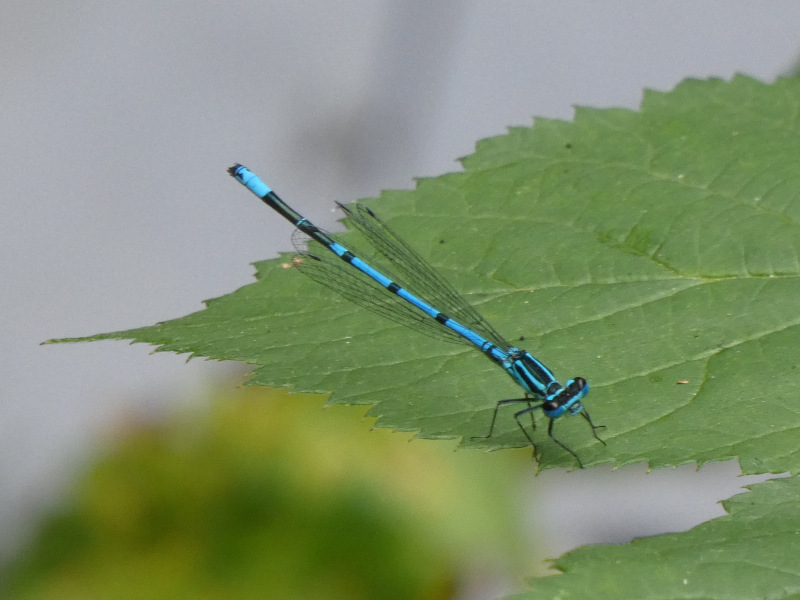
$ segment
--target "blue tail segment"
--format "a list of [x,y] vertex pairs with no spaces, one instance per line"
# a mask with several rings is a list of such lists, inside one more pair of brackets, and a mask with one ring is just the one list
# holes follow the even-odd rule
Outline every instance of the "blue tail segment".
[[548,368],[526,351],[512,345],[504,338],[416,251],[367,207],[360,204],[349,206],[339,205],[346,214],[351,224],[363,234],[375,251],[375,258],[388,265],[387,272],[394,273],[391,277],[371,265],[373,260],[337,241],[336,237],[320,229],[281,200],[279,196],[256,175],[243,165],[236,164],[227,171],[236,179],[309,238],[331,253],[315,254],[309,250],[299,248],[303,258],[296,264],[302,272],[357,304],[390,319],[435,338],[471,345],[500,367],[524,390],[524,397],[502,400],[496,403],[488,434],[474,437],[488,438],[492,436],[499,408],[509,404],[525,404],[524,408],[515,413],[515,420],[536,453],[536,445],[520,419],[525,415],[540,409],[549,420],[548,433],[553,440],[576,459],[579,466],[584,467],[576,453],[552,435],[553,423],[564,414],[581,415],[590,425],[595,438],[602,442],[596,433],[601,426],[594,425],[581,401],[589,392],[588,381],[578,376],[562,385]]

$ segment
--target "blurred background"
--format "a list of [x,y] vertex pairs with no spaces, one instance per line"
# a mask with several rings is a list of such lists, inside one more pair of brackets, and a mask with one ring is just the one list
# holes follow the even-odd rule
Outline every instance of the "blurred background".
[[[399,567],[368,582],[341,577],[341,596],[370,598],[372,584],[385,598],[485,598],[524,589],[520,577],[542,572],[542,561],[583,543],[620,542],[665,531],[680,531],[724,513],[716,503],[756,478],[737,478],[738,464],[692,466],[647,474],[643,465],[612,471],[610,467],[535,477],[528,452],[453,452],[454,443],[409,440],[408,435],[369,431],[363,408],[319,410],[325,398],[234,391],[246,371],[243,367],[151,352],[122,342],[39,347],[42,340],[147,325],[202,309],[201,302],[252,282],[250,263],[289,249],[290,228],[244,194],[224,171],[242,161],[318,223],[335,228],[333,203],[377,195],[383,188],[413,188],[415,179],[460,169],[456,158],[471,153],[476,140],[531,123],[533,116],[571,119],[574,105],[637,108],[644,89],[669,90],[684,78],[729,77],[740,71],[766,81],[792,71],[800,51],[800,6],[795,1],[11,2],[0,10],[0,176],[3,184],[0,390],[0,561],[13,565],[15,584],[44,598],[71,580],[76,597],[135,597],[113,587],[148,578],[162,592],[141,597],[290,597],[289,592],[271,595],[264,586],[302,590],[297,597],[320,595],[297,584],[325,563],[330,573],[374,573],[386,561]],[[259,568],[280,558],[299,572],[279,580]],[[374,459],[326,487],[342,466]],[[231,571],[227,548],[250,562]],[[241,531],[249,541],[232,541],[222,534]],[[406,595],[386,595],[392,580]],[[382,546],[368,552],[351,538]]]

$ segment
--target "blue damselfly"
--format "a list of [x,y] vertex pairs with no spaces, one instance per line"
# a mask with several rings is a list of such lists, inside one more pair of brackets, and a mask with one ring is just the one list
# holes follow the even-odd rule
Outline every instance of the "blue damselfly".
[[344,247],[335,236],[320,229],[285,203],[259,178],[243,165],[235,164],[228,172],[270,207],[292,223],[299,231],[320,244],[336,256],[318,255],[299,247],[303,259],[295,262],[300,271],[357,304],[379,314],[437,339],[468,344],[481,352],[506,372],[524,391],[524,397],[500,400],[496,403],[488,432],[483,438],[492,437],[499,408],[509,404],[525,404],[514,415],[516,422],[536,452],[535,442],[519,418],[540,408],[549,420],[548,435],[575,458],[582,469],[582,463],[575,452],[553,436],[553,423],[564,414],[583,416],[591,427],[594,437],[604,443],[597,434],[598,426],[593,423],[581,401],[589,392],[588,381],[577,376],[562,385],[547,367],[529,353],[509,343],[424,259],[365,205],[339,206],[373,247],[391,265],[391,271],[381,272],[363,259],[358,251]]

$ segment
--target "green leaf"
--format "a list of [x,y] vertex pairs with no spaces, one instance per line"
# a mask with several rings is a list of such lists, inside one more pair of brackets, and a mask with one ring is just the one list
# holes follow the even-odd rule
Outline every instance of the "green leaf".
[[771,480],[751,487],[751,491],[722,502],[729,515],[712,520],[684,533],[663,535],[634,541],[627,545],[583,547],[564,555],[554,565],[566,574],[532,579],[530,593],[510,597],[516,600],[556,598],[560,600],[591,598],[618,600],[652,598],[688,599],[707,598],[745,599],[760,598],[800,598],[800,502],[800,479]]
[[[653,467],[739,458],[746,473],[800,471],[800,399],[800,328],[800,201],[800,82],[787,78],[768,86],[741,75],[728,82],[687,80],[670,93],[646,92],[641,111],[579,108],[573,123],[541,119],[531,128],[515,128],[506,135],[480,142],[474,155],[463,159],[464,172],[419,181],[415,191],[389,191],[368,203],[438,269],[510,340],[524,336],[524,346],[564,380],[579,374],[590,381],[592,391],[585,403],[608,445],[598,444],[582,419],[559,419],[557,437],[579,453],[584,464],[648,462]],[[488,441],[470,439],[486,433],[496,400],[521,396],[520,389],[498,367],[470,348],[433,340],[357,308],[301,275],[287,256],[257,264],[257,282],[210,302],[202,312],[149,327],[92,336],[83,340],[124,338],[156,345],[161,350],[257,364],[251,383],[331,393],[330,403],[371,404],[378,426],[417,431],[424,437],[463,437],[464,445],[494,448],[526,445],[509,408],[501,410],[495,436]],[[541,425],[534,434],[546,467],[575,464],[570,456],[552,443]],[[232,185],[230,202],[246,192]]]

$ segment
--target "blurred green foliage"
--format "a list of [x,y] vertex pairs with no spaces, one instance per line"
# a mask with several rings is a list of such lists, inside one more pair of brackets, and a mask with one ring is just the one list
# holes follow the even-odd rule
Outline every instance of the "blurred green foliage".
[[45,520],[29,549],[4,569],[5,599],[153,599],[318,598],[335,599],[378,598],[390,600],[451,598],[464,583],[484,573],[527,573],[513,509],[513,487],[522,470],[534,468],[527,452],[490,455],[472,451],[452,452],[455,442],[409,441],[411,434],[393,434],[383,430],[368,432],[369,424],[353,418],[363,407],[333,407],[322,411],[323,397],[244,387],[233,397],[216,399],[208,410],[178,414],[162,423],[128,422],[114,433],[115,439],[79,478],[65,506]]

